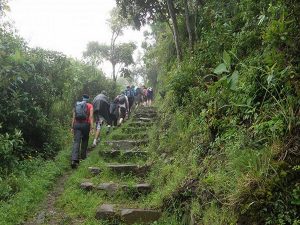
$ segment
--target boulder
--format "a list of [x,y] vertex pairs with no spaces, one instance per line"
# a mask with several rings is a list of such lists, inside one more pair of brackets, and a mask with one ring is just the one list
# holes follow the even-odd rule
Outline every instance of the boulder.
[[119,185],[114,183],[103,183],[97,186],[98,191],[99,190],[106,191],[111,194],[116,192],[119,188]]
[[90,191],[94,189],[95,187],[93,183],[89,182],[84,182],[80,184],[80,188],[86,191]]
[[90,172],[94,175],[97,175],[101,173],[101,169],[97,167],[90,167],[88,168]]
[[109,220],[111,221],[117,218],[118,216],[117,209],[116,211],[114,205],[110,204],[103,204],[97,209],[95,218],[99,220]]
[[120,212],[121,220],[126,224],[133,224],[137,223],[138,224],[151,223],[157,221],[161,216],[161,212],[156,210],[140,209],[121,209]]

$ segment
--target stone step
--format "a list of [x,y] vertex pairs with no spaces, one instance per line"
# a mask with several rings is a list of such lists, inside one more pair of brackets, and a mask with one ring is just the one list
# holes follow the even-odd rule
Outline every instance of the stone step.
[[100,206],[99,206],[96,212],[96,214],[95,218],[98,220],[105,220],[114,221],[114,222],[118,221],[122,222],[126,224],[147,224],[152,223],[156,221],[161,217],[161,213],[159,210],[147,209],[131,208],[127,208],[117,207],[116,205],[108,204],[104,204]]
[[145,117],[146,118],[156,118],[157,117],[157,113],[135,113],[133,116],[133,118]]
[[130,149],[138,146],[145,145],[150,141],[147,139],[141,139],[139,140],[116,140],[106,141],[106,144],[110,146],[114,149]]
[[141,195],[145,195],[149,194],[152,190],[152,186],[149,184],[145,183],[133,185],[134,186],[112,183],[102,183],[95,188],[100,191],[104,191],[109,194],[114,194],[119,191],[122,191],[127,194],[134,198],[137,198],[141,196]]
[[101,169],[97,167],[88,167],[88,169],[92,175],[99,175],[101,173]]
[[152,223],[158,220],[161,216],[161,212],[157,210],[145,209],[136,209],[124,208],[120,210],[120,213],[121,221],[125,223],[126,224],[147,224]]
[[[132,139],[143,139],[147,137],[148,135],[148,134],[144,132],[142,133],[143,132],[139,133],[135,133],[127,132],[126,133],[118,134],[113,134],[109,137],[113,140],[125,140],[129,138]],[[145,129],[144,130],[145,132]]]
[[154,121],[154,119],[150,118],[142,117],[138,117],[137,119],[136,117],[134,121],[141,122],[150,123]]
[[140,176],[142,177],[146,175],[150,170],[150,166],[148,165],[144,165],[142,166],[134,164],[107,164],[107,167],[114,172],[118,174],[122,174],[126,175],[131,174],[136,176]]
[[80,188],[85,191],[103,191],[110,195],[112,195],[118,192],[118,191],[122,191],[127,194],[134,198],[137,198],[141,196],[141,195],[145,195],[149,194],[152,190],[152,186],[150,184],[144,183],[132,185],[121,184],[113,183],[102,183],[98,185],[96,185],[90,182],[84,182],[80,184]]
[[139,126],[135,127],[131,126],[127,127],[123,126],[125,127],[121,127],[122,132],[123,132],[131,134],[138,134],[146,131],[146,128],[144,127],[137,127]]
[[115,157],[130,158],[137,157],[142,158],[146,158],[148,156],[148,152],[147,151],[135,150],[108,150],[104,151],[99,151],[100,156],[104,157],[115,158]]
[[127,127],[141,127],[145,128],[150,127],[154,124],[151,122],[135,121],[131,121],[133,122],[129,122],[127,125]]

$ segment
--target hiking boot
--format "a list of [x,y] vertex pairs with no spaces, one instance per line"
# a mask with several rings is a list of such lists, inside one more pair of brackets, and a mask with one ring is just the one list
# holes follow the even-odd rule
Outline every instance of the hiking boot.
[[78,166],[79,162],[75,160],[74,159],[71,163],[71,167],[72,169],[76,169]]

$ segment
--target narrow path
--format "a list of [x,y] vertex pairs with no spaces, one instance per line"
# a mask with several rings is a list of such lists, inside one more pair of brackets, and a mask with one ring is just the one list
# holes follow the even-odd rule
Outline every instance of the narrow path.
[[65,183],[71,175],[73,171],[69,170],[63,174],[58,180],[54,186],[52,191],[48,194],[47,198],[42,202],[40,208],[33,218],[30,219],[24,223],[22,224],[25,225],[45,225],[70,224],[74,225],[79,224],[83,221],[75,220],[67,215],[60,209],[56,207],[56,203],[59,198],[64,191],[64,185]]
[[[147,107],[143,107],[136,110],[133,114],[131,120],[127,122],[125,128],[124,125],[119,133],[113,133],[101,148],[99,153],[104,159],[105,164],[100,167],[87,167],[91,175],[87,175],[85,181],[80,186],[85,192],[101,193],[105,193],[98,206],[94,215],[96,219],[106,224],[149,224],[159,220],[161,216],[161,212],[159,209],[145,208],[140,200],[147,195],[151,193],[153,188],[152,184],[148,182],[148,175],[151,170],[151,165],[147,161],[148,156],[147,147],[149,141],[149,137],[147,133],[148,129],[153,125],[156,116],[156,112],[154,108]],[[114,176],[114,182],[107,180]]]

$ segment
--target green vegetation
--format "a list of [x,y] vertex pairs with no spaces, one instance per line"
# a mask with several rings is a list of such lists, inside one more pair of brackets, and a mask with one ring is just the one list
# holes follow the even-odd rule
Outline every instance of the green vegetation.
[[70,129],[72,110],[75,101],[80,98],[83,93],[87,93],[92,97],[96,95],[102,90],[106,89],[112,96],[115,92],[113,82],[105,78],[103,72],[94,67],[67,57],[61,53],[35,48],[28,47],[25,41],[12,31],[10,25],[0,24],[0,144],[0,224],[17,224],[24,220],[45,196],[50,187],[55,183],[57,177],[63,173],[69,164],[71,137]]
[[[172,18],[171,12],[166,10],[167,4],[156,4],[144,1],[136,2],[128,0],[121,0],[117,3],[129,17],[137,19],[143,24],[146,13],[152,12],[152,30],[155,44],[145,43],[146,51],[145,61],[149,71],[153,68],[157,72],[149,77],[152,86],[158,86],[157,92],[161,93],[162,98],[158,100],[160,104],[160,121],[153,130],[150,147],[155,163],[150,178],[156,189],[149,197],[146,203],[154,207],[161,207],[177,218],[177,224],[187,224],[191,221],[196,224],[300,224],[298,210],[299,204],[299,93],[299,58],[300,44],[298,31],[299,27],[300,4],[296,1],[234,1],[174,1],[179,33],[179,41],[183,55],[181,59],[173,43],[176,27],[171,26],[172,30],[164,18]],[[188,44],[190,39],[186,21],[184,2],[191,6],[189,17],[193,39],[192,46]],[[130,10],[138,4],[140,11]]]
[[[151,153],[148,161],[152,166],[149,176],[143,180],[152,184],[154,189],[149,195],[141,197],[139,205],[129,196],[124,193],[112,196],[97,192],[85,192],[78,187],[86,178],[96,184],[111,181],[118,183],[120,179],[106,168],[104,159],[98,156],[98,151],[93,151],[90,155],[71,176],[57,205],[73,218],[82,218],[85,224],[102,224],[94,219],[96,208],[103,203],[122,203],[127,206],[163,209],[163,218],[154,224],[162,225],[179,224],[201,224],[206,225],[249,224],[299,224],[300,186],[299,176],[300,170],[300,126],[299,122],[300,110],[300,63],[299,59],[300,47],[300,3],[296,0],[208,0],[167,0],[163,1],[151,0],[117,0],[118,12],[138,28],[147,23],[151,25],[152,31],[145,34],[143,68],[138,67],[136,73],[142,72],[147,74],[148,85],[155,88],[159,117],[148,135],[144,133],[142,128],[138,128],[140,134],[124,135],[128,125],[114,131],[108,138],[103,134],[103,140],[149,137],[150,145],[144,148]],[[72,103],[84,92],[94,95],[105,87],[111,94],[115,94],[114,83],[105,79],[102,72],[91,66],[66,57],[60,53],[29,48],[21,38],[3,27],[0,31],[0,94],[0,161],[0,218],[4,220],[4,224],[17,224],[29,215],[28,211],[35,208],[35,204],[41,201],[47,190],[67,166],[67,155],[65,151],[59,152],[70,139],[61,132],[68,127]],[[114,53],[108,52],[108,48],[95,44],[87,56],[95,66],[102,58],[110,58]],[[99,176],[93,177],[87,170],[87,166],[98,166],[103,170]],[[124,176],[122,182],[133,184],[142,180],[132,176]],[[100,152],[110,148],[102,142]],[[132,162],[143,163],[143,159],[133,158]],[[126,51],[132,57],[133,46]],[[120,156],[115,162],[126,160]],[[37,168],[44,168],[34,173]]]

